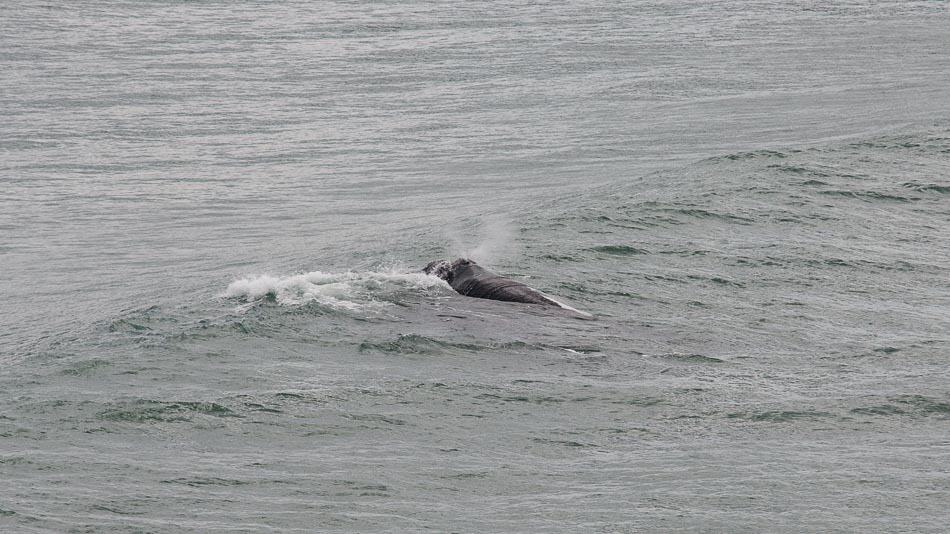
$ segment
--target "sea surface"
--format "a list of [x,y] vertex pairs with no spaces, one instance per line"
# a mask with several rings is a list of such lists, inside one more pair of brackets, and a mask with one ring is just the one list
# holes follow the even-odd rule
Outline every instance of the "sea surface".
[[[0,2],[0,532],[945,532],[950,521],[950,4],[944,1],[364,2],[154,1]],[[467,257],[595,315],[588,321],[549,308],[463,297],[419,269],[433,259]]]

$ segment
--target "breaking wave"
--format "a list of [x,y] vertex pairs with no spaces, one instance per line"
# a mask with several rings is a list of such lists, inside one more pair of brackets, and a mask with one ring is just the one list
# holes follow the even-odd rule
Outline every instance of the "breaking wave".
[[439,278],[421,273],[408,273],[395,271],[381,272],[374,271],[333,273],[314,271],[308,273],[285,276],[260,275],[255,277],[241,278],[230,283],[221,296],[225,298],[241,299],[249,303],[269,300],[285,306],[297,306],[313,302],[333,308],[354,311],[377,309],[398,304],[409,295],[436,289],[448,290],[447,284]]

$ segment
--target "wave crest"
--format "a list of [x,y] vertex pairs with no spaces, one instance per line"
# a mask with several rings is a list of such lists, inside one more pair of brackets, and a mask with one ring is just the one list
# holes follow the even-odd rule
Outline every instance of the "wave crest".
[[448,287],[441,279],[421,273],[379,272],[374,271],[333,273],[315,271],[282,277],[264,274],[254,277],[241,278],[230,283],[221,296],[227,298],[241,298],[248,302],[270,299],[281,305],[295,306],[313,302],[334,308],[354,311],[396,305],[407,294],[414,294],[430,289]]

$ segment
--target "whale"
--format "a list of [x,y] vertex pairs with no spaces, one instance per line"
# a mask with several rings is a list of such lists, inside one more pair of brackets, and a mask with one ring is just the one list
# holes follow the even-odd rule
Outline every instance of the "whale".
[[423,268],[423,273],[440,278],[446,282],[458,293],[465,296],[499,301],[525,303],[559,308],[575,313],[584,318],[591,318],[591,315],[571,307],[520,282],[501,276],[479,265],[471,259],[460,258],[453,261],[443,259],[432,261]]

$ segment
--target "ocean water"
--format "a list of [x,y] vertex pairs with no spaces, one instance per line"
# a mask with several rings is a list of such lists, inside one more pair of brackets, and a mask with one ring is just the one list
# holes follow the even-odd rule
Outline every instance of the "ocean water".
[[[950,6],[947,2],[275,2],[0,2],[0,532],[943,532],[950,521]],[[585,321],[546,308],[462,297],[419,269],[433,259],[464,256],[594,314]]]

